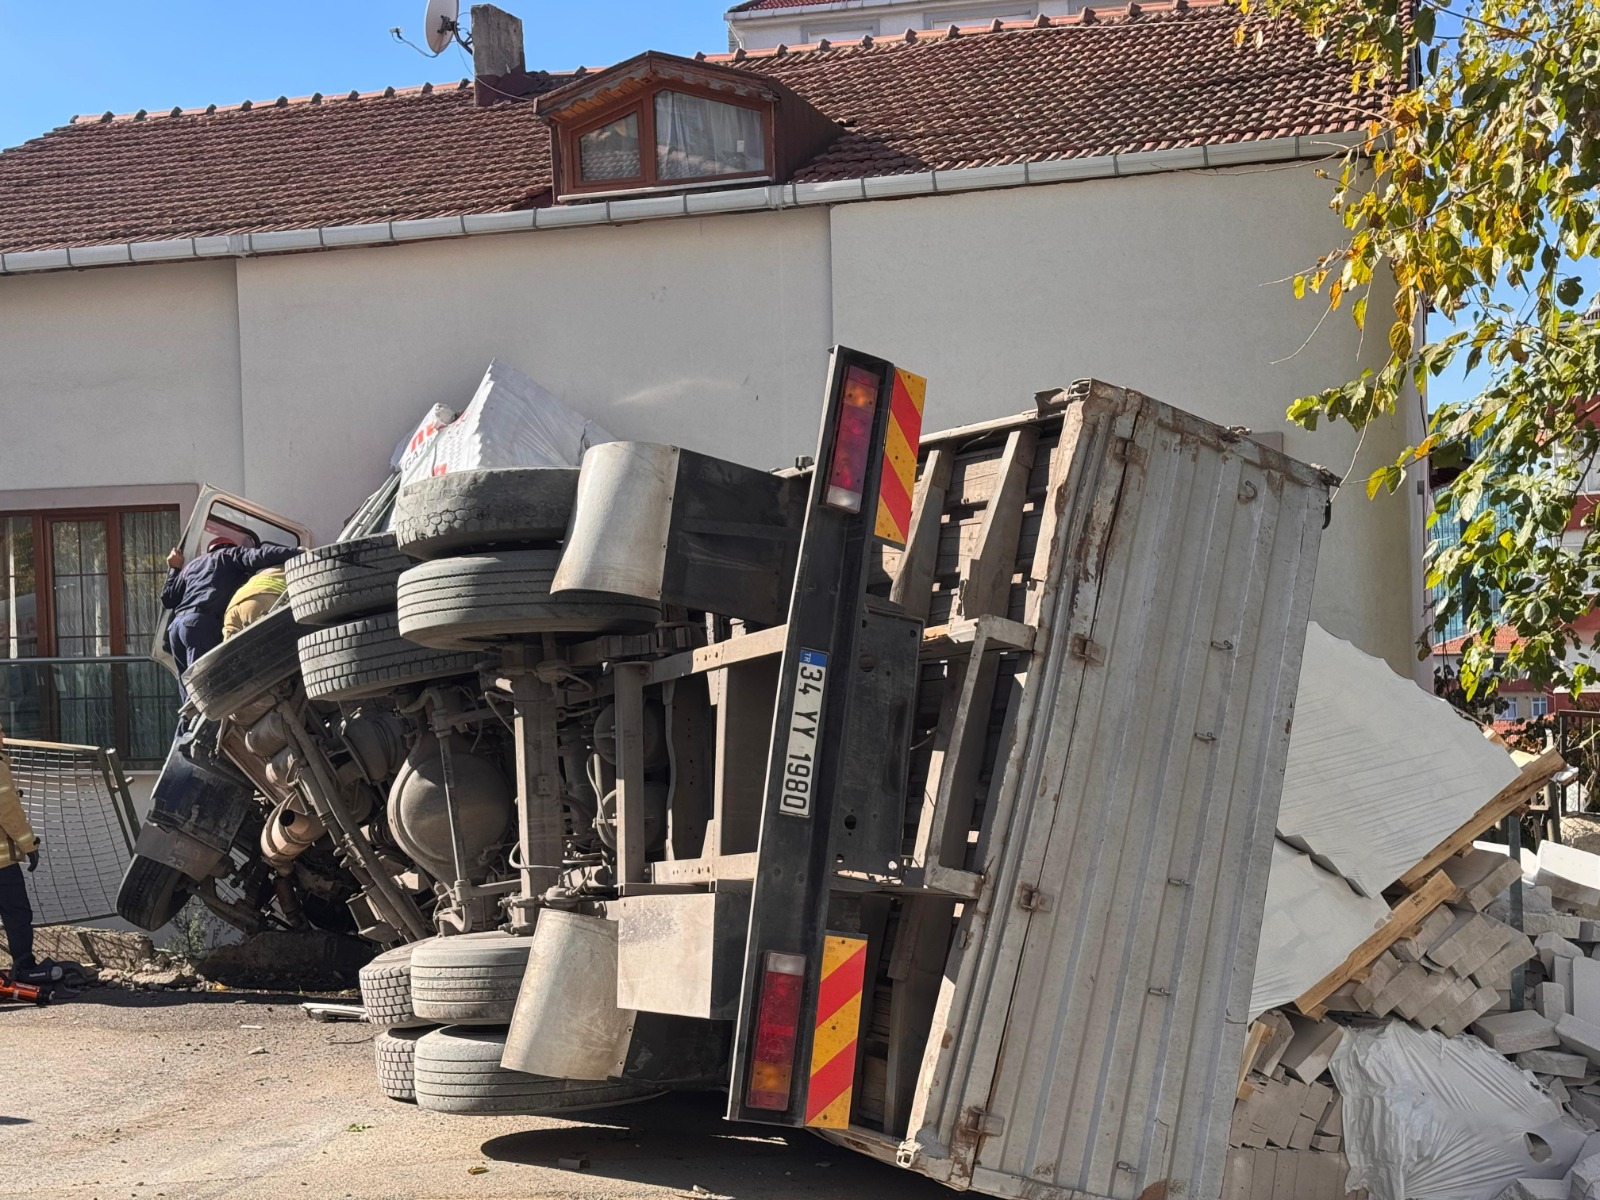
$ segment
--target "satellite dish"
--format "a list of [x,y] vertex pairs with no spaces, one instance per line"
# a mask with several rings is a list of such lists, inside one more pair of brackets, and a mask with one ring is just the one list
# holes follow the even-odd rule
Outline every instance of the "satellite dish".
[[458,37],[459,0],[428,0],[424,21],[426,45],[435,56],[441,53]]

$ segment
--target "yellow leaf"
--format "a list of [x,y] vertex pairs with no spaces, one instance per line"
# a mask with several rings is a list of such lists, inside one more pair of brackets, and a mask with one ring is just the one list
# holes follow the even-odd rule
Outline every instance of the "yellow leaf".
[[1303,275],[1297,275],[1294,280],[1293,286],[1294,294],[1296,299],[1303,299],[1306,291],[1306,277]]
[[1367,304],[1367,297],[1363,296],[1354,303],[1352,312],[1353,318],[1358,328],[1364,328],[1364,321]]

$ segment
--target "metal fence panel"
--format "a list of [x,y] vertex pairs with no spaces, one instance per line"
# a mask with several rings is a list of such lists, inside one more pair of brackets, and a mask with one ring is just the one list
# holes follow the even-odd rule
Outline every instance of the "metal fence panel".
[[116,753],[97,747],[7,738],[5,749],[24,810],[44,849],[38,870],[24,873],[37,925],[81,922],[115,916],[117,892],[137,839],[138,823]]
[[1250,988],[1327,487],[1325,476],[1224,430],[1134,393],[1095,384],[1082,386],[1061,438],[1071,461],[1059,493],[1056,551],[1041,638],[1009,730],[1008,758],[989,800],[993,815],[980,854],[987,889],[962,918],[901,1163],[995,1195],[1072,1197],[1219,1196],[1235,1073],[1247,1026]]

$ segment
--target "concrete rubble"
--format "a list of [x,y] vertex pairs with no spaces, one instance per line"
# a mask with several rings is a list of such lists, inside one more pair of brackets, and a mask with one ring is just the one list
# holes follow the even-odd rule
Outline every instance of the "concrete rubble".
[[1560,765],[1520,763],[1470,723],[1375,660],[1313,626],[1308,641],[1250,1006],[1251,1020],[1231,1125],[1224,1195],[1228,1200],[1440,1197],[1449,1200],[1600,1195],[1600,1133],[1585,1141],[1600,1123],[1600,854],[1550,841],[1513,858],[1498,837],[1506,816],[1538,793],[1529,772]]

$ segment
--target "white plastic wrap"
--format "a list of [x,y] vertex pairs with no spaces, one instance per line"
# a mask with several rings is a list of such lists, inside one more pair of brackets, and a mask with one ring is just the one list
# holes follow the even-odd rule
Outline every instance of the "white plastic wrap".
[[1561,1179],[1579,1156],[1588,1135],[1528,1074],[1471,1036],[1447,1039],[1435,1031],[1422,1031],[1398,1020],[1377,1027],[1348,1029],[1331,1062],[1332,1075],[1344,1102],[1345,1151],[1350,1161],[1349,1189],[1368,1188],[1372,1200],[1492,1200],[1515,1179]]
[[1308,627],[1277,829],[1279,836],[1346,878],[1365,895],[1377,897],[1517,776],[1519,766],[1505,749],[1484,738],[1479,729],[1444,701],[1428,694],[1386,664],[1312,623]]
[[1308,856],[1275,839],[1249,1009],[1251,1018],[1295,999],[1337,967],[1390,916],[1390,909],[1384,902],[1357,894],[1345,879],[1316,865]]
[[530,377],[499,359],[492,360],[471,402],[458,417],[443,405],[436,405],[398,449],[393,464],[399,471],[401,487],[418,479],[465,470],[514,467],[579,466],[588,447],[613,440],[609,433],[570,407]]

